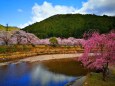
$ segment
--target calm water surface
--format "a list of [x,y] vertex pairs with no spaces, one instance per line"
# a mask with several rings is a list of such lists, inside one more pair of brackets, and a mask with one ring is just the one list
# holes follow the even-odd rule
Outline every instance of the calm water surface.
[[0,66],[0,86],[63,86],[69,82],[74,80],[78,78],[79,77],[73,76],[69,76],[64,74],[54,73],[48,70],[48,68],[44,66],[39,63],[31,63],[21,62],[17,64],[13,63],[10,64],[5,66]]

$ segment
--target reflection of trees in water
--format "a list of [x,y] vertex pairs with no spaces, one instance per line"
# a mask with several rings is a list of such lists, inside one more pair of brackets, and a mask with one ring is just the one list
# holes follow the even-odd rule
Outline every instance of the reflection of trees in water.
[[55,73],[64,74],[71,76],[77,76],[86,75],[87,71],[88,70],[84,69],[80,62],[76,62],[76,61],[70,58],[71,59],[65,58],[67,59],[59,59],[61,60],[58,59],[46,61],[44,61],[44,65],[49,68],[49,70]]

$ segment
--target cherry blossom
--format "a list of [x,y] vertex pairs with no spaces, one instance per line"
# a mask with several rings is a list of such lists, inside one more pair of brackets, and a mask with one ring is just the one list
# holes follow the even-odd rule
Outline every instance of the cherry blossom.
[[[84,44],[83,42],[84,52],[83,56],[78,59],[78,60],[82,62],[84,66],[90,69],[94,69],[98,70],[102,69],[103,73],[103,78],[105,81],[106,74],[108,69],[108,65],[111,64],[115,63],[115,33],[113,32],[108,33],[110,34],[100,34],[96,32],[95,31],[92,35],[92,37],[89,37],[85,42]],[[93,53],[93,56],[89,56],[90,53]]]

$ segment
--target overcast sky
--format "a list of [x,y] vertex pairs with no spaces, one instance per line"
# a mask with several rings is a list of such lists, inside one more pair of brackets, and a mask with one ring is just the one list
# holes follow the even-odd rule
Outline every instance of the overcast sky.
[[5,25],[8,23],[11,26],[17,26],[22,28],[33,23],[38,22],[51,16],[57,14],[65,14],[69,13],[76,14],[74,13],[89,14],[103,15],[107,15],[114,16],[115,14],[115,0],[0,0],[0,24]]

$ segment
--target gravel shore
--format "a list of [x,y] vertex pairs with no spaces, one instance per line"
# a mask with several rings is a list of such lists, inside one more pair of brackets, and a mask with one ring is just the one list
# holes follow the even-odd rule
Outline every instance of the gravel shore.
[[42,55],[34,56],[23,59],[21,59],[17,61],[13,61],[0,63],[0,66],[5,65],[12,63],[17,64],[15,63],[24,62],[30,62],[41,61],[48,60],[57,59],[70,58],[80,57],[82,54],[83,53],[80,53],[76,54],[54,54],[46,55]]
[[56,59],[69,58],[79,57],[83,54],[79,53],[80,54],[59,54],[45,55],[41,55],[27,58],[19,60],[22,61],[29,62],[40,61],[47,60]]

